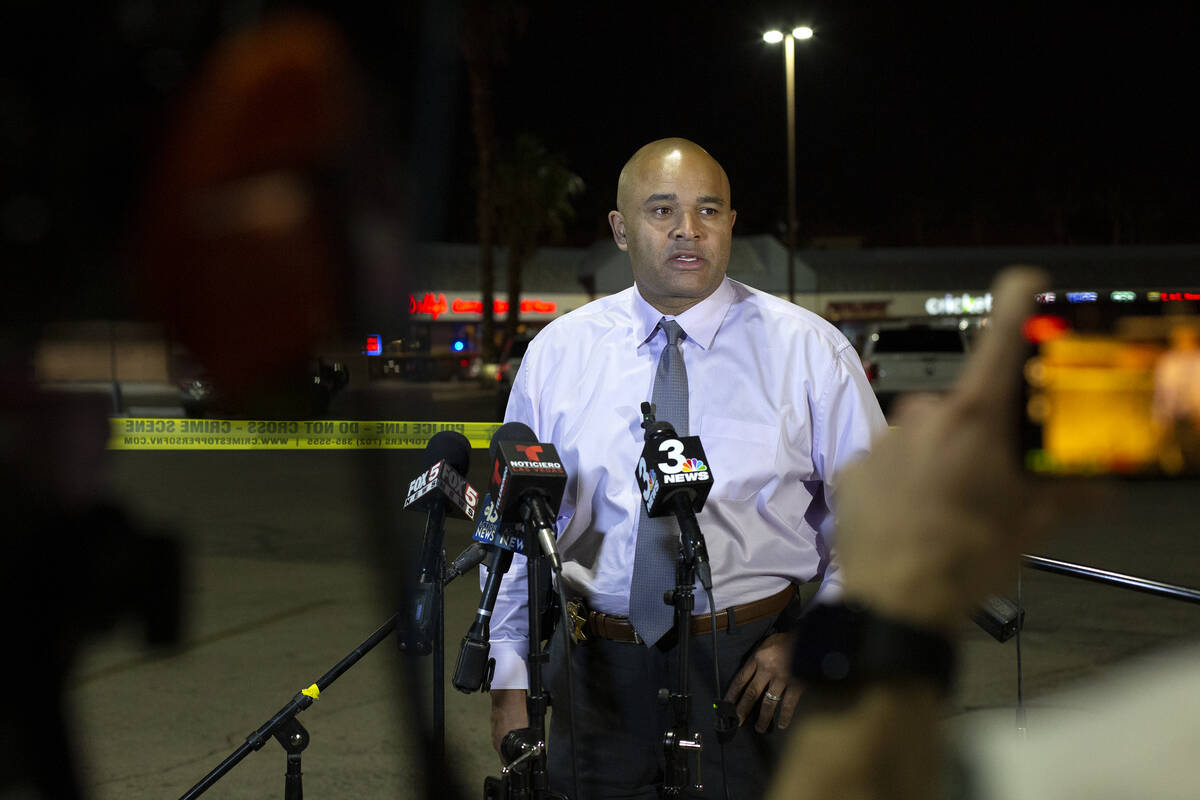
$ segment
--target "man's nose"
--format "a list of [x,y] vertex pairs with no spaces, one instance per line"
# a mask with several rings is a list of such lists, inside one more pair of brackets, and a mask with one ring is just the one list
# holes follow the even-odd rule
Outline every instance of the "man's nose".
[[677,218],[679,222],[673,233],[674,238],[678,240],[699,239],[700,235],[701,226],[698,212],[694,211],[683,211]]

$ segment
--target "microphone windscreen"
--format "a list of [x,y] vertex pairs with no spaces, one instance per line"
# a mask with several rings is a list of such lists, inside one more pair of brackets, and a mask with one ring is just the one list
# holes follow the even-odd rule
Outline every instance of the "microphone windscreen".
[[489,447],[489,459],[494,462],[498,455],[499,443],[504,441],[517,442],[538,442],[537,438],[530,427],[520,422],[509,422],[500,426],[493,435]]
[[444,460],[462,476],[466,476],[469,466],[471,446],[469,440],[462,434],[456,431],[445,430],[434,434],[429,441],[425,449],[425,464],[426,468]]

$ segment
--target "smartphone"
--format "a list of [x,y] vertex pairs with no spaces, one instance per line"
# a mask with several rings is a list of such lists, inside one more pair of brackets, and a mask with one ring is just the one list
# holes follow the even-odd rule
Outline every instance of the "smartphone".
[[1030,349],[1022,371],[1021,457],[1028,472],[1049,476],[1121,476],[1133,478],[1200,478],[1200,290],[1084,290],[1044,292],[1036,296],[1036,312],[1024,322],[1023,333]]

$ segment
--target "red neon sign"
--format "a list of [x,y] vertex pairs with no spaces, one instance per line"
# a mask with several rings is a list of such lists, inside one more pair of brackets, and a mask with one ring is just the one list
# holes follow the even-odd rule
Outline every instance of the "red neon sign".
[[445,294],[440,294],[435,297],[432,293],[426,293],[420,301],[412,294],[409,299],[410,305],[410,314],[430,314],[435,321],[441,313],[446,313],[448,307],[447,304]]
[[[409,314],[429,314],[435,321],[439,315],[448,311],[463,314],[483,314],[483,301],[465,299],[456,297],[448,303],[444,293],[426,293],[419,301],[414,294],[409,297]],[[558,310],[555,302],[536,299],[523,299],[520,304],[521,313],[538,314],[554,314]],[[494,314],[506,314],[511,304],[504,300],[496,299],[493,303]]]

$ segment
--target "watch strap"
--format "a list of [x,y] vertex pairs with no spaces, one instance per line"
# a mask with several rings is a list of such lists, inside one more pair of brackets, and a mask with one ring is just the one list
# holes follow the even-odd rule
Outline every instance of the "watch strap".
[[955,667],[955,651],[951,642],[942,634],[879,615],[861,605],[847,603],[834,605],[820,604],[812,606],[793,628],[796,637],[792,671],[800,679],[815,685],[854,687],[881,681],[930,681],[947,694],[952,687]]

